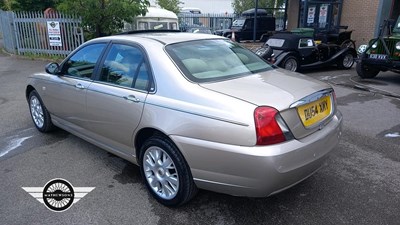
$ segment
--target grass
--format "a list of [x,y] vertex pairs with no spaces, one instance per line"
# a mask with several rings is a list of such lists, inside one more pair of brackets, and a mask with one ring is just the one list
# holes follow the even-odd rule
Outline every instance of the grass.
[[49,61],[60,62],[66,57],[64,56],[60,56],[44,54],[38,54],[26,52],[18,56],[21,57],[33,60],[44,60]]

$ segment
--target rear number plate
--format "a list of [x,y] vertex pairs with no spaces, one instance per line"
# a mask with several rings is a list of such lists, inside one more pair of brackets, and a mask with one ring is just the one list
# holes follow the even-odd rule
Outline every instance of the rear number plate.
[[331,112],[331,100],[330,96],[325,96],[313,102],[297,107],[297,110],[302,122],[305,127],[309,127],[321,121],[325,118],[329,116]]
[[373,59],[377,59],[384,60],[388,58],[388,56],[384,54],[371,54],[370,53],[369,58]]

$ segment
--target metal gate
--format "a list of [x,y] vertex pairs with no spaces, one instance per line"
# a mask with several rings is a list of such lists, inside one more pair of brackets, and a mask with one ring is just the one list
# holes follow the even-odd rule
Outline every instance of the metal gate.
[[37,12],[10,12],[0,11],[1,26],[4,42],[4,47],[6,51],[15,54],[23,55],[30,54],[37,55],[60,56],[65,56],[68,54],[84,42],[83,30],[81,26],[81,20],[79,17],[71,15],[67,15],[56,12],[49,13]]

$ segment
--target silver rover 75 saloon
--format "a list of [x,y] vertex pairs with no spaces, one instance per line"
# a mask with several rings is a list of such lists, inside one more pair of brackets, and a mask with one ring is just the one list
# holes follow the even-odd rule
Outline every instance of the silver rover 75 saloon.
[[330,152],[337,146],[341,133],[342,116],[337,108],[334,90],[328,85],[303,75],[274,67],[250,51],[223,37],[205,34],[161,32],[129,33],[95,39],[87,42],[74,51],[61,64],[51,63],[46,66],[45,72],[37,73],[29,77],[26,89],[26,95],[34,124],[39,131],[46,132],[59,127],[139,166],[144,181],[150,193],[161,203],[168,206],[177,206],[186,203],[195,195],[198,188],[205,189],[237,196],[265,197],[286,189],[304,180],[319,169]]

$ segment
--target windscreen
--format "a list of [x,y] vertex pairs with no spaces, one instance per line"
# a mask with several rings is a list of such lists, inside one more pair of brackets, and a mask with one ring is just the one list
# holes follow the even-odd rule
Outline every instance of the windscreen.
[[166,46],[166,50],[187,78],[195,82],[200,82],[219,81],[253,74],[273,69],[271,65],[249,50],[239,45],[228,40],[221,40],[223,39],[214,40],[208,39],[210,40],[199,40],[187,42],[183,42]]
[[244,24],[245,23],[245,19],[238,19],[234,21],[233,22],[232,26],[235,27],[242,27]]

